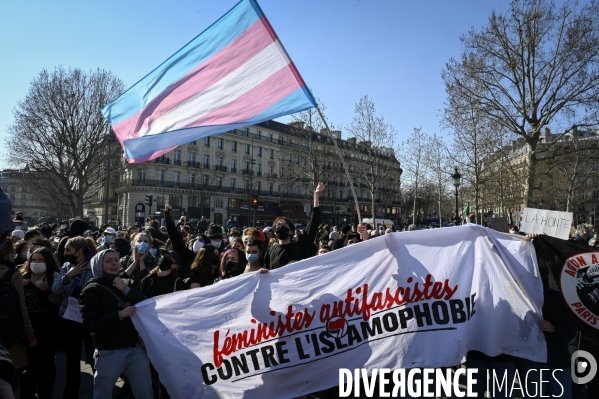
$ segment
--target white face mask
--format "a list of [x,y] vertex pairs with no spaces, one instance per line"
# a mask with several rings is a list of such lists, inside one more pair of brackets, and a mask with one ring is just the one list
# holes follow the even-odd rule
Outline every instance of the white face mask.
[[44,273],[45,272],[47,268],[45,263],[31,263],[30,266],[31,271],[35,274],[39,275]]

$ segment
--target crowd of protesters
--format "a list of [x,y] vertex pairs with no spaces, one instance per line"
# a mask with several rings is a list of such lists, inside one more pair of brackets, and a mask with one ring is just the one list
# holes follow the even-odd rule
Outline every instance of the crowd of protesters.
[[[19,212],[13,221],[4,214],[0,215],[0,280],[9,282],[18,294],[18,329],[13,334],[4,327],[0,349],[0,398],[13,392],[20,385],[20,398],[52,398],[57,373],[55,359],[57,350],[66,351],[66,384],[62,393],[62,398],[78,398],[81,379],[80,361],[83,354],[94,373],[94,398],[110,398],[119,377],[125,381],[121,394],[139,399],[169,396],[150,362],[131,320],[135,312],[135,304],[145,299],[184,290],[202,288],[245,273],[262,273],[392,232],[364,225],[327,226],[322,224],[319,197],[326,187],[320,182],[315,190],[310,222],[305,230],[298,229],[290,219],[280,215],[269,228],[241,228],[234,218],[222,226],[211,224],[203,217],[195,230],[184,218],[174,221],[168,204],[164,209],[165,227],[152,219],[144,225],[122,226],[116,229],[107,225],[95,227],[87,219],[64,221],[59,225],[50,225],[42,218],[36,226],[28,226]],[[547,339],[549,356],[547,368],[564,368],[558,376],[565,389],[573,390],[569,374],[568,342],[577,336],[577,332],[552,320],[544,320],[542,326]],[[537,368],[538,364],[518,363],[508,356],[491,357],[471,351],[467,360],[471,367],[515,370]],[[574,233],[572,240],[599,246],[599,241],[589,225],[582,224]],[[599,340],[584,334],[578,338],[583,348],[599,354]],[[599,387],[589,383],[589,397],[599,397]],[[0,205],[11,204],[0,188]],[[553,298],[546,298],[545,307],[556,306]],[[519,234],[516,226],[510,226],[510,233]],[[403,230],[416,230],[416,226],[410,225]]]

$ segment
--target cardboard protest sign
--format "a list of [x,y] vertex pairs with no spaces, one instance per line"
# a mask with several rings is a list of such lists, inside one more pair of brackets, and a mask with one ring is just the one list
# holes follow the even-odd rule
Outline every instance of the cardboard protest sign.
[[148,354],[172,398],[292,398],[339,385],[339,368],[390,368],[445,367],[461,364],[469,350],[478,350],[492,357],[503,353],[542,362],[546,361],[546,344],[540,327],[543,290],[531,242],[474,225],[390,234],[264,273],[248,273],[208,286],[150,299],[136,305],[136,312],[132,319],[146,346]]
[[573,215],[572,213],[531,208],[525,208],[521,222],[520,231],[532,234],[543,234],[562,239],[569,239],[570,231],[572,225]]

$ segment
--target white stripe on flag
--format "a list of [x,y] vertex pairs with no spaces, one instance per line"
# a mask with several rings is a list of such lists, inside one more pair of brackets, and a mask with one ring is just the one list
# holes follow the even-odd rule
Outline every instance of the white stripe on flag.
[[249,91],[280,70],[288,65],[289,61],[281,51],[277,40],[264,49],[254,57],[216,83],[205,90],[169,111],[152,122],[140,136],[157,134],[186,127],[190,123],[218,109],[231,103]]

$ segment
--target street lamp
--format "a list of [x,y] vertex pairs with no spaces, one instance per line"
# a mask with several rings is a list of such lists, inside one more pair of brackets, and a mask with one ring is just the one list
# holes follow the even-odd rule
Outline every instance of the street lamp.
[[455,189],[455,224],[458,225],[460,217],[459,214],[458,205],[458,201],[459,191],[458,191],[460,184],[461,175],[458,171],[457,167],[454,167],[455,171],[455,173],[451,175]]

